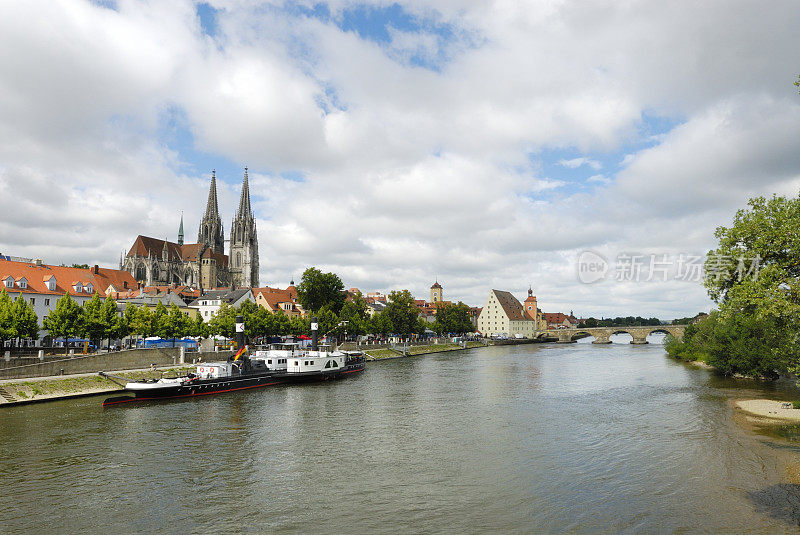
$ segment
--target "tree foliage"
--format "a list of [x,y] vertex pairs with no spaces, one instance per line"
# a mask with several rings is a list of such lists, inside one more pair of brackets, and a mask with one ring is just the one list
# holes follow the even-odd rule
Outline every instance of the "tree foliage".
[[84,315],[84,310],[67,292],[65,295],[58,300],[55,307],[45,318],[43,322],[43,326],[53,338],[65,338],[65,342],[68,338],[73,338],[85,332]]
[[470,319],[469,314],[470,308],[461,301],[457,304],[442,303],[437,309],[436,316],[436,323],[439,330],[433,329],[438,333],[457,333],[459,334],[473,331],[474,327]]
[[407,289],[400,291],[394,291],[390,293],[389,298],[390,302],[382,313],[386,315],[391,322],[393,328],[393,332],[402,335],[408,335],[416,333],[420,333],[420,323],[418,322],[419,312],[412,295]]
[[339,276],[333,273],[325,273],[314,267],[305,270],[302,276],[300,284],[297,286],[298,298],[305,310],[316,313],[326,306],[337,315],[340,311],[345,301],[344,286]]
[[703,358],[722,371],[769,378],[785,372],[800,373],[800,207],[800,197],[792,198],[774,196],[769,199],[762,197],[751,199],[748,208],[737,212],[730,227],[718,227],[715,236],[719,242],[717,248],[708,253],[705,265],[705,284],[709,294],[718,304],[719,310],[697,324],[686,329],[683,342],[668,342],[667,350],[675,356],[690,355]]

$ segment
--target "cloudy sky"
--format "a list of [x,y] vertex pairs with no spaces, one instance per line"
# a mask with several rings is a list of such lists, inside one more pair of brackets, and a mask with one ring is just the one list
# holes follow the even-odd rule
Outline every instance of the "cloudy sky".
[[[113,267],[139,234],[175,240],[182,211],[189,241],[195,240],[212,170],[216,168],[225,234],[236,209],[244,165],[249,166],[259,237],[262,284],[284,286],[310,265],[337,272],[347,285],[367,290],[409,289],[422,298],[437,277],[447,298],[482,306],[490,288],[508,289],[522,298],[531,284],[546,312],[573,310],[578,316],[654,315],[668,320],[712,307],[701,286],[678,262],[703,254],[714,244],[713,232],[753,195],[796,194],[800,188],[800,96],[793,84],[800,70],[800,4],[796,1],[662,1],[448,0],[292,2],[210,1],[50,1],[0,2],[0,253],[60,263],[93,263]],[[585,250],[607,261],[605,275],[591,285],[581,281],[578,258]]]

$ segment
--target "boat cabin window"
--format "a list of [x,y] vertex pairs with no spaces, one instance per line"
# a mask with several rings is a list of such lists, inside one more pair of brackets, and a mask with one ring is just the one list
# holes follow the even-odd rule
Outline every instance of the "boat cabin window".
[[338,365],[336,361],[331,361],[332,363],[332,367],[338,367]]
[[331,367],[331,361],[328,361],[325,366],[326,369]]
[[270,364],[272,364],[272,359],[268,359],[267,363]]
[[314,365],[314,361],[311,361],[310,364],[313,365]]
[[298,366],[298,361],[295,361],[294,364],[294,366]]

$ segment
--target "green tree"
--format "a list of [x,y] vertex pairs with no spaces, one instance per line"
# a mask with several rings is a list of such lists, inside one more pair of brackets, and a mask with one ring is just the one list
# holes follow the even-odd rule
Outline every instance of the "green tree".
[[137,309],[136,305],[130,302],[126,304],[122,317],[119,319],[120,323],[120,327],[117,334],[118,337],[123,338],[127,337],[134,333],[134,326]]
[[212,317],[208,323],[208,327],[210,335],[216,335],[223,336],[227,338],[232,338],[235,334],[235,323],[236,309],[230,306],[226,303],[222,303],[220,307]]
[[392,334],[395,330],[391,318],[384,311],[373,314],[369,321],[369,332],[378,335],[385,335]]
[[453,304],[443,303],[437,308],[436,319],[439,324],[441,331],[434,329],[437,333],[445,332],[450,333],[460,333],[472,332],[474,328],[469,315],[470,310],[468,306],[461,301],[457,304]]
[[338,316],[326,305],[321,308],[316,314],[317,319],[319,326],[319,334],[320,338],[326,335],[330,335],[339,337],[343,335],[344,329],[340,324]]
[[367,311],[367,304],[359,292],[352,299],[345,302],[339,314],[339,321],[347,321],[346,330],[348,334],[359,335],[367,334],[367,322],[369,318]]
[[279,336],[291,334],[291,320],[283,311],[279,310],[273,314],[274,335]]
[[98,293],[95,293],[89,301],[85,302],[83,306],[84,310],[84,328],[83,332],[96,346],[100,346],[100,340],[104,338],[109,327],[102,312],[103,304]]
[[296,317],[291,318],[290,325],[290,333],[295,336],[310,335],[310,318],[308,317],[304,318],[299,316],[294,316]]
[[174,348],[176,337],[181,337],[188,334],[191,328],[191,321],[187,314],[181,311],[177,304],[172,303],[166,314],[162,315],[158,322],[158,335],[168,340],[172,339]]
[[65,338],[65,354],[68,350],[68,340],[75,337],[79,334],[85,332],[84,319],[84,310],[76,301],[72,299],[68,292],[56,302],[56,306],[44,319],[43,326],[53,338]]
[[202,339],[208,336],[208,326],[204,321],[199,311],[191,322],[191,327],[190,332],[192,336],[201,338]]
[[116,301],[108,296],[103,303],[100,314],[106,327],[104,335],[108,342],[110,348],[112,338],[121,338],[127,335],[124,317],[120,317],[117,311]]
[[137,308],[131,326],[132,332],[144,339],[145,338],[153,336],[156,332],[157,328],[152,311],[148,307],[143,305]]
[[682,344],[673,343],[668,348],[671,354],[693,353],[705,356],[706,360],[724,372],[769,377],[786,372],[800,373],[800,261],[800,197],[790,198],[774,196],[769,199],[762,197],[751,199],[748,207],[737,212],[730,227],[717,227],[715,234],[719,245],[707,255],[705,265],[705,285],[709,294],[718,304],[719,311],[699,323],[704,328],[695,330],[687,328]]
[[345,301],[344,286],[339,276],[333,273],[324,273],[314,267],[304,270],[300,283],[297,287],[298,299],[306,311],[318,312],[325,306],[338,315]]
[[17,336],[14,323],[13,308],[13,304],[10,296],[4,288],[0,292],[0,349],[3,348],[6,340],[11,340]]
[[12,313],[14,326],[15,336],[21,339],[30,338],[36,340],[38,336],[39,329],[38,318],[32,305],[20,294],[14,302],[12,309]]
[[419,310],[411,293],[407,290],[391,292],[389,296],[390,302],[383,312],[390,319],[395,333],[406,336],[415,333],[419,333],[419,324],[417,320],[419,316]]

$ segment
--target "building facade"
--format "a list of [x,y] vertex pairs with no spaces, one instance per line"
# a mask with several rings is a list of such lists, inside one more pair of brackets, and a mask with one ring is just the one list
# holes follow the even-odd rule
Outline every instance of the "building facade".
[[[98,292],[102,298],[137,287],[137,283],[129,272],[94,266],[88,269],[47,265],[38,260],[31,262],[14,262],[0,259],[0,283],[13,300],[22,297],[32,305],[41,326],[44,318],[54,309],[59,298],[68,293],[81,306]],[[48,331],[40,330],[38,340],[40,344]]]
[[234,230],[231,241],[231,253],[238,265],[231,266],[231,255],[224,255],[224,231],[218,205],[215,172],[212,176],[206,208],[198,229],[198,243],[184,244],[183,221],[182,215],[177,242],[139,235],[126,255],[120,259],[120,269],[130,272],[141,286],[178,285],[196,286],[205,290],[221,287],[248,287],[258,284],[258,272],[259,266],[257,237],[254,218],[250,209],[250,200],[248,178],[245,170],[239,209],[233,221]]
[[483,336],[492,337],[502,336],[532,338],[536,335],[536,322],[527,315],[524,307],[510,292],[492,289],[486,303],[482,309],[477,321],[477,329]]

